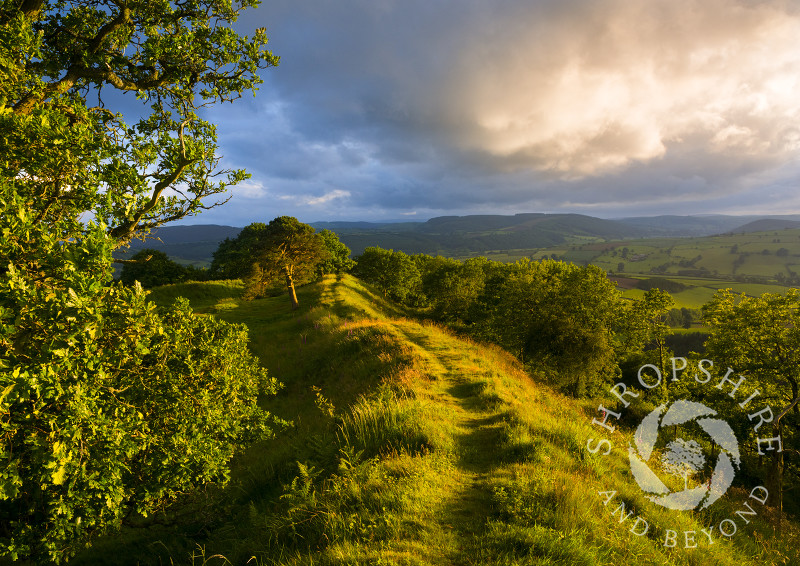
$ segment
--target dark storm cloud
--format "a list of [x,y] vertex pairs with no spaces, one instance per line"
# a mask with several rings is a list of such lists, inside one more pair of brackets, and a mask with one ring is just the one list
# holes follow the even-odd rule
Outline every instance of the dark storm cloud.
[[254,176],[225,208],[225,219],[247,223],[260,215],[293,214],[306,219],[387,217],[448,212],[570,210],[607,215],[616,213],[715,212],[746,207],[749,201],[765,207],[764,194],[791,202],[800,142],[800,49],[800,20],[794,3],[781,1],[689,0],[443,0],[436,2],[417,0],[277,0],[264,3],[242,26],[265,25],[281,65],[264,73],[266,81],[257,98],[213,111],[227,164],[247,168]]

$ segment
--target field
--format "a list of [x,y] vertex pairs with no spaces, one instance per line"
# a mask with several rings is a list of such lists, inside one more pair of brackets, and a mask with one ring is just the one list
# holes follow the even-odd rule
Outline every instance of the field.
[[633,240],[617,242],[607,242],[576,246],[560,250],[564,259],[577,262],[588,261],[609,271],[634,274],[647,274],[654,273],[689,276],[696,275],[732,280],[739,278],[761,278],[768,282],[780,282],[796,273],[796,267],[800,260],[800,229],[737,234],[691,238]]
[[[719,289],[731,289],[738,293],[743,293],[749,296],[754,296],[766,293],[784,293],[789,287],[784,285],[772,284],[746,283],[716,279],[707,279],[692,277],[666,276],[658,276],[659,279],[664,279],[686,286],[684,290],[671,292],[676,307],[682,307],[698,309],[708,302]],[[645,291],[637,287],[630,288],[628,284],[622,287],[623,296],[630,298],[641,298]],[[624,278],[634,282],[653,280],[653,277],[637,276],[627,276]]]
[[[698,549],[664,547],[665,529],[696,531],[735,514],[742,489],[715,505],[713,513],[672,514],[649,503],[631,480],[626,449],[604,457],[587,452],[587,439],[598,434],[590,424],[600,400],[582,403],[552,392],[540,375],[529,376],[511,356],[499,349],[465,340],[440,327],[412,319],[411,314],[386,302],[349,275],[300,288],[301,311],[292,313],[286,296],[241,302],[238,282],[178,285],[156,289],[150,297],[160,303],[185,295],[198,312],[249,326],[252,350],[286,388],[275,398],[262,401],[274,414],[293,423],[274,440],[253,447],[237,461],[233,480],[227,488],[207,491],[205,500],[182,507],[104,540],[75,560],[79,564],[389,564],[418,565],[607,564],[629,562],[638,564],[729,565],[797,563],[800,535],[793,523],[785,524],[783,541],[774,539],[768,509],[761,506],[739,536],[709,545],[698,538]],[[649,522],[652,530],[647,537],[630,534],[634,520],[612,515],[620,500]],[[614,437],[633,426],[641,414],[625,414]],[[599,491],[616,493],[613,505],[605,505]]]
[[497,250],[457,256],[462,259],[476,255],[482,255],[498,261],[515,261],[523,258],[540,259],[553,257],[580,264],[592,263],[614,273],[637,274],[666,274],[672,276],[690,276],[711,277],[724,280],[733,280],[737,277],[763,278],[768,282],[779,282],[780,278],[789,278],[800,266],[800,229],[689,238],[651,238],[635,240],[609,241],[597,238],[584,238],[572,237],[568,244],[548,248]]

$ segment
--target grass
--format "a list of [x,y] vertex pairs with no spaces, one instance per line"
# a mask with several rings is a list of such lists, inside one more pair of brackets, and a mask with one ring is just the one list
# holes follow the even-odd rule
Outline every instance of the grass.
[[[598,429],[590,424],[598,403],[579,403],[535,382],[513,357],[498,348],[466,340],[439,326],[417,321],[349,276],[299,288],[300,311],[292,312],[287,297],[273,297],[245,303],[237,299],[238,284],[205,284],[156,289],[151,296],[161,302],[186,292],[197,310],[249,326],[252,350],[286,387],[277,397],[262,401],[272,412],[294,423],[276,439],[252,447],[236,461],[233,480],[225,490],[211,491],[205,518],[158,517],[165,523],[110,536],[78,558],[77,564],[258,564],[315,565],[388,564],[421,565],[634,564],[731,565],[798,563],[799,534],[791,524],[780,542],[760,515],[738,537],[688,550],[663,546],[664,529],[699,530],[711,521],[734,515],[742,494],[714,505],[717,516],[668,512],[647,502],[630,475],[622,428],[609,437],[619,447],[607,458],[587,452],[587,438],[598,438]],[[634,518],[622,523],[612,513],[621,501],[650,523],[652,532],[639,538],[628,531]],[[616,491],[613,502],[605,506],[598,491]]]

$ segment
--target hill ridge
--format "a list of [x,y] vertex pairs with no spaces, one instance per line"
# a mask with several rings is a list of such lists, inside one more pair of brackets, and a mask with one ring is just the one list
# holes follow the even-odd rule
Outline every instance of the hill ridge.
[[[744,565],[775,562],[798,538],[796,527],[787,527],[785,545],[771,538],[761,509],[741,537],[689,550],[664,547],[664,527],[700,530],[711,515],[673,515],[648,503],[631,477],[626,450],[605,458],[586,452],[587,439],[598,434],[590,422],[598,403],[581,403],[534,382],[515,358],[499,348],[465,339],[438,325],[414,319],[413,312],[388,302],[350,275],[299,288],[301,312],[292,312],[285,296],[243,302],[238,297],[239,283],[227,282],[177,285],[156,289],[150,297],[166,303],[176,296],[189,296],[195,310],[250,326],[252,350],[287,388],[267,405],[274,413],[295,423],[289,432],[241,457],[231,490],[230,511],[203,526],[208,534],[198,540],[196,526],[171,541],[160,530],[149,536],[136,532],[124,552],[111,539],[83,559],[86,564],[180,563],[188,548],[203,548],[203,558],[218,553],[237,565],[255,557],[258,564],[407,564],[412,565],[613,564],[635,556],[637,564],[693,564]],[[615,516],[597,492],[613,490],[617,499],[652,523],[649,536],[638,537],[628,532],[632,522]],[[719,501],[718,516],[735,516],[737,502]],[[626,415],[619,423],[630,431],[637,414]],[[623,446],[623,428],[612,437]]]

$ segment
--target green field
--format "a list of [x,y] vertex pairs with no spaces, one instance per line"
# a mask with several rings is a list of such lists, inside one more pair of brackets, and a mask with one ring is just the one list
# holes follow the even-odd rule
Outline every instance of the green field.
[[[674,299],[676,308],[684,307],[697,309],[709,301],[719,289],[731,289],[738,293],[743,293],[749,296],[756,296],[765,293],[783,293],[790,287],[774,284],[745,283],[734,281],[727,281],[716,279],[691,278],[674,276],[665,276],[669,280],[685,285],[686,289],[682,291],[670,293]],[[641,298],[644,294],[643,290],[635,288],[623,290],[623,296],[634,299]],[[650,277],[636,276],[632,279],[646,280]]]
[[[236,461],[233,482],[225,489],[209,490],[187,507],[178,505],[164,515],[104,539],[77,559],[76,564],[441,565],[615,564],[738,565],[800,562],[800,533],[793,523],[784,523],[784,540],[777,540],[761,514],[742,527],[743,535],[690,549],[664,547],[665,529],[697,531],[734,514],[746,492],[736,488],[710,512],[679,514],[651,505],[631,480],[626,448],[604,457],[586,452],[587,438],[598,435],[591,422],[599,401],[581,403],[551,391],[537,373],[530,377],[513,357],[498,348],[465,340],[434,324],[416,321],[410,313],[388,303],[350,276],[302,287],[299,291],[301,310],[293,313],[285,296],[243,302],[237,297],[241,286],[238,282],[177,285],[155,289],[150,298],[166,304],[181,294],[188,297],[197,311],[249,326],[252,350],[286,388],[275,398],[263,400],[265,407],[294,424],[272,441],[252,447]],[[621,525],[597,493],[610,491],[651,525],[651,535],[639,537],[628,532],[633,520]],[[621,432],[635,425],[637,413],[620,420]]]
[[[587,255],[593,255],[588,261],[609,271],[636,274],[661,273],[671,275],[686,275],[704,273],[711,277],[726,279],[740,277],[762,278],[767,282],[779,282],[779,277],[789,277],[797,270],[793,268],[800,262],[800,230],[793,229],[780,231],[733,234],[695,238],[653,239],[610,242],[573,247],[563,253],[564,259],[579,262],[587,260]],[[621,262],[624,269],[619,269]]]
[[[661,273],[676,276],[686,271],[705,272],[708,276],[723,279],[733,279],[737,276],[763,278],[777,282],[778,274],[788,277],[800,267],[800,229],[778,231],[725,235],[694,238],[653,238],[637,240],[609,241],[595,238],[585,242],[573,241],[569,245],[543,249],[523,249],[485,252],[484,256],[501,261],[511,261],[527,257],[538,259],[555,255],[560,259],[581,264],[592,263],[614,273],[641,274]],[[625,266],[619,270],[620,262]]]

